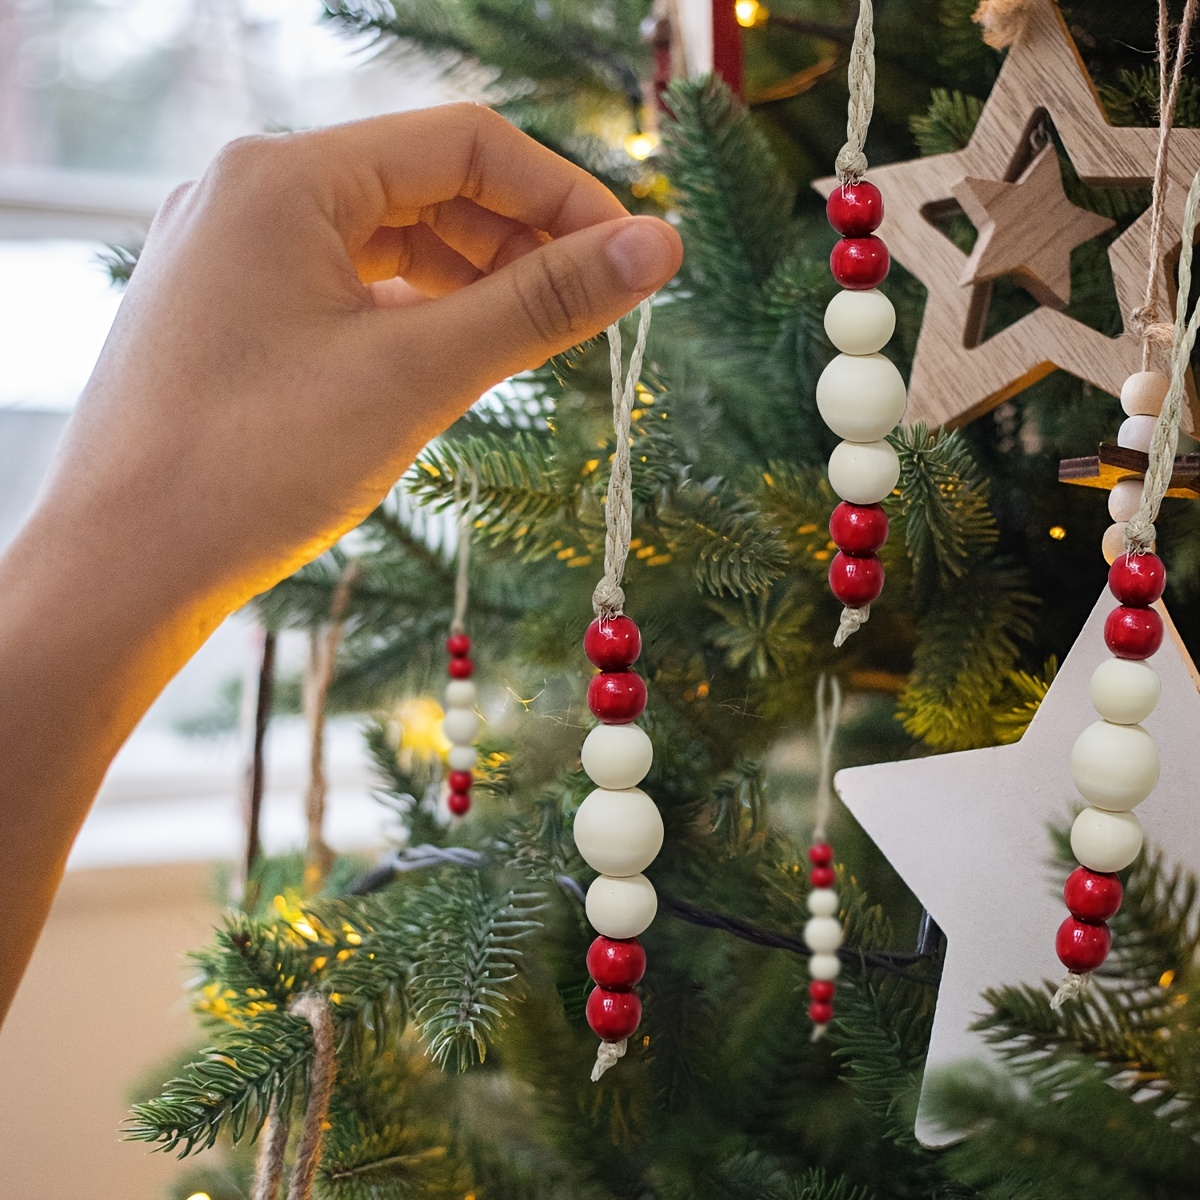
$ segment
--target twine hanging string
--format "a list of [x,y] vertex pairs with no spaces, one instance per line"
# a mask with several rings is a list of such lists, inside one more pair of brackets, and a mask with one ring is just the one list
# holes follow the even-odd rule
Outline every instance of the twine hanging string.
[[285,1157],[289,1134],[289,1123],[285,1115],[280,1114],[277,1104],[273,1100],[262,1132],[252,1191],[252,1200],[276,1200],[284,1173]]
[[1004,49],[1017,40],[1025,25],[1031,0],[982,0],[971,19],[981,25],[985,43],[995,49]]
[[453,614],[449,631],[454,634],[464,633],[469,594],[469,566],[471,535],[478,504],[479,487],[477,475],[471,470],[469,498],[464,502],[461,493],[461,476],[455,477],[455,498],[459,513],[457,560]]
[[859,11],[850,52],[848,67],[848,84],[849,94],[847,128],[847,140],[836,157],[835,168],[838,181],[843,185],[859,183],[866,171],[868,164],[863,150],[873,111],[875,84],[873,13],[872,0],[860,0]]
[[[816,723],[819,758],[819,769],[815,797],[815,812],[812,839],[814,843],[825,842],[832,803],[832,762],[834,746],[841,713],[842,694],[839,680],[836,676],[829,678],[823,673],[819,676],[816,701]],[[827,689],[830,693],[829,704],[825,703]]]
[[622,346],[619,322],[609,326],[607,333],[610,350],[615,448],[607,495],[604,575],[593,591],[593,611],[602,621],[622,614],[625,600],[621,582],[630,545],[632,526],[632,480],[630,458],[630,438],[631,417],[651,319],[651,298],[646,298],[638,306],[639,324],[627,374],[623,369]]

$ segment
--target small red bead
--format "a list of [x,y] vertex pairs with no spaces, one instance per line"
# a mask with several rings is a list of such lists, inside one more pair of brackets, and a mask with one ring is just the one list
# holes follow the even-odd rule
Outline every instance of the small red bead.
[[826,842],[820,842],[810,845],[808,852],[808,858],[814,866],[826,867],[833,863],[834,853],[832,846]]
[[448,784],[451,791],[462,793],[469,792],[473,782],[473,773],[470,771],[451,771],[448,776]]
[[1119,909],[1123,898],[1123,889],[1118,876],[1114,873],[1098,873],[1080,865],[1069,875],[1064,886],[1064,900],[1069,911],[1078,921],[1103,922],[1114,916]]
[[1160,558],[1152,553],[1130,555],[1122,553],[1111,565],[1109,573],[1109,586],[1112,593],[1121,604],[1133,606],[1149,606],[1161,597],[1165,588],[1166,579],[1165,568]]
[[593,620],[585,632],[583,644],[586,656],[598,668],[604,671],[618,670],[630,667],[640,655],[642,642],[639,627],[625,614],[614,617]]
[[458,657],[464,657],[470,653],[471,645],[469,636],[464,633],[456,633],[449,636],[446,643],[446,649],[451,656]]
[[587,697],[590,710],[604,724],[623,724],[632,722],[644,711],[647,699],[647,690],[644,680],[633,671],[611,671],[596,675],[589,683]]
[[604,1041],[616,1042],[628,1038],[636,1031],[641,1019],[641,1003],[636,993],[629,991],[612,991],[598,986],[589,994],[586,1004],[586,1014],[589,1026]]
[[1056,952],[1060,960],[1069,971],[1081,974],[1093,971],[1101,965],[1107,956],[1111,945],[1111,934],[1106,924],[1079,921],[1069,916],[1059,928],[1056,938]]
[[836,281],[844,288],[851,290],[868,290],[874,288],[886,278],[890,267],[890,256],[886,246],[880,238],[871,235],[866,237],[841,238],[834,246],[830,259],[830,269]]
[[885,575],[883,566],[877,555],[851,556],[838,551],[831,562],[828,575],[830,587],[837,600],[847,607],[854,608],[868,605],[877,599],[883,590]]
[[836,879],[836,872],[834,868],[829,866],[817,866],[810,872],[810,883],[813,888],[828,888],[834,886]]
[[460,816],[465,815],[469,810],[471,806],[471,797],[469,793],[461,791],[453,791],[449,794],[448,801],[448,806],[450,811],[453,815]]
[[470,678],[473,672],[473,664],[471,659],[466,657],[452,657],[447,664],[450,677],[457,679],[465,679]]
[[821,1003],[831,1003],[835,995],[836,987],[832,981],[822,980],[811,980],[809,986],[809,993],[812,1000]]
[[1125,659],[1142,660],[1154,655],[1161,645],[1164,633],[1163,622],[1158,612],[1152,608],[1120,606],[1112,611],[1106,620],[1104,630],[1105,643],[1114,656]]
[[834,1014],[833,1004],[815,1001],[809,1005],[808,1014],[813,1024],[824,1025],[832,1021]]
[[864,179],[856,184],[844,184],[836,188],[827,199],[827,216],[832,227],[840,234],[851,237],[861,237],[871,233],[881,225],[884,214],[883,200],[878,188]]
[[638,983],[644,975],[646,967],[646,954],[638,939],[612,939],[599,935],[592,943],[587,953],[586,963],[590,975],[600,987],[615,991],[628,990]]
[[856,505],[843,501],[832,512],[829,523],[830,536],[836,546],[847,554],[858,555],[872,554],[882,548],[888,537],[889,525],[888,518],[881,504]]

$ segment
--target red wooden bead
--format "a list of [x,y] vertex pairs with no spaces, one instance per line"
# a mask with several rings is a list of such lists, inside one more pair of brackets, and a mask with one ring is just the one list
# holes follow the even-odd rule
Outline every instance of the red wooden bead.
[[1111,934],[1106,924],[1079,921],[1070,916],[1061,924],[1056,937],[1056,952],[1060,960],[1068,970],[1080,974],[1093,971],[1101,965],[1107,956],[1111,945]]
[[641,1019],[641,1003],[636,993],[629,991],[612,991],[598,986],[589,994],[586,1004],[586,1014],[589,1026],[604,1041],[617,1042],[628,1038],[636,1031]]
[[835,244],[830,257],[830,269],[836,281],[844,288],[851,290],[868,290],[874,288],[886,278],[890,267],[890,255],[883,241],[874,235],[864,237],[842,238]]
[[638,983],[644,975],[646,967],[646,954],[638,939],[612,939],[599,935],[588,949],[586,961],[589,974],[600,987],[615,991],[628,990]]
[[851,237],[861,237],[871,233],[881,225],[884,214],[883,200],[878,188],[867,181],[863,180],[856,184],[844,184],[836,188],[827,199],[827,215],[831,225],[840,234]]
[[446,649],[451,656],[458,657],[464,657],[470,653],[471,645],[469,636],[464,633],[456,633],[449,636],[446,643]]
[[466,657],[452,657],[448,663],[448,674],[455,679],[469,679],[473,672],[473,664],[471,659]]
[[623,724],[632,722],[644,711],[647,699],[647,690],[644,680],[633,671],[608,671],[597,675],[589,683],[587,697],[590,710],[602,722],[608,724]]
[[639,657],[641,650],[641,635],[638,626],[628,616],[620,615],[615,617],[593,620],[585,632],[583,645],[586,655],[593,665],[604,671],[619,670],[631,666]]
[[853,555],[863,555],[876,552],[886,543],[889,529],[888,518],[881,504],[856,505],[843,501],[832,512],[829,523],[830,538],[840,550]]
[[465,815],[469,810],[471,806],[471,797],[469,793],[460,791],[453,791],[449,794],[448,801],[448,806],[450,811],[453,815],[460,816]]
[[810,872],[810,883],[813,888],[830,888],[836,883],[836,872],[832,866],[817,866]]
[[808,852],[808,857],[811,863],[820,867],[826,867],[833,863],[834,853],[832,846],[826,842],[821,842],[810,845]]
[[1121,604],[1133,606],[1150,606],[1162,596],[1166,580],[1164,564],[1157,555],[1150,553],[1130,555],[1122,553],[1111,565],[1109,573],[1109,586],[1112,593]]
[[468,792],[471,788],[473,781],[473,772],[469,771],[451,771],[448,776],[448,784],[451,791],[463,793]]
[[1119,909],[1123,898],[1123,889],[1118,876],[1114,873],[1098,873],[1080,865],[1069,875],[1066,881],[1063,894],[1066,905],[1072,916],[1081,921],[1102,922],[1114,916]]
[[809,993],[812,1000],[817,1002],[826,1003],[832,1002],[837,987],[832,981],[822,980],[811,980],[809,986]]
[[815,1001],[809,1005],[808,1014],[813,1024],[824,1025],[832,1021],[834,1014],[832,1003]]
[[839,551],[831,562],[828,575],[830,588],[837,599],[846,607],[855,608],[868,605],[878,598],[883,589],[885,578],[884,566],[876,555],[852,556]]
[[1143,660],[1157,652],[1163,640],[1164,630],[1162,619],[1154,608],[1119,606],[1112,611],[1106,620],[1104,630],[1105,643],[1114,656],[1126,659]]

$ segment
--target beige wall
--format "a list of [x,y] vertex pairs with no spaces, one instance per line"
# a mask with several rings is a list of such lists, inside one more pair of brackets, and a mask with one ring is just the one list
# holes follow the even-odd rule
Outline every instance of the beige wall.
[[212,898],[212,867],[205,865],[178,865],[70,872],[0,1037],[0,1195],[22,1200],[158,1200],[180,1167],[175,1159],[120,1139],[119,1128],[126,1114],[129,1088],[198,1036],[183,999],[184,953],[205,944],[217,914]]

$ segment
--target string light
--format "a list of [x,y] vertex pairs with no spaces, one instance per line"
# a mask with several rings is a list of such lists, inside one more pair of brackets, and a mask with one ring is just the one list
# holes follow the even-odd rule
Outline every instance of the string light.
[[187,1197],[187,1200],[212,1200],[209,1194],[205,1192],[196,1192]]
[[624,149],[629,156],[636,161],[646,161],[658,146],[658,139],[656,135],[643,131],[633,131],[624,138]]
[[1048,531],[1049,536],[1054,540],[1060,541],[1066,538],[1066,531],[1064,527],[1060,525],[1053,525]]
[[739,25],[748,28],[753,27],[766,21],[769,15],[768,10],[756,0],[736,0],[735,7],[735,14]]

